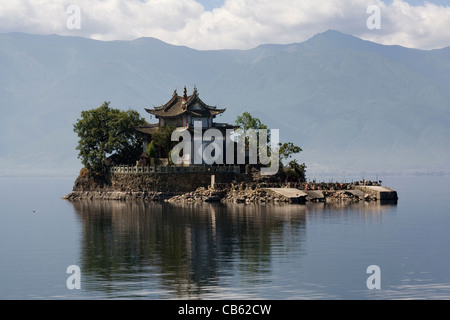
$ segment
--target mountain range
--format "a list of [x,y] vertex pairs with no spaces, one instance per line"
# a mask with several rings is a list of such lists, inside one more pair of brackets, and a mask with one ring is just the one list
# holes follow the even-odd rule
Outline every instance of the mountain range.
[[233,123],[237,116],[247,110],[270,128],[279,129],[281,142],[292,141],[304,150],[295,158],[307,165],[309,178],[325,172],[346,173],[449,172],[450,165],[450,47],[433,50],[421,50],[377,44],[335,31],[330,30],[314,36],[305,42],[281,45],[269,44],[246,50],[199,50],[169,44],[153,38],[141,38],[131,41],[100,41],[77,37],[15,33],[0,34],[0,136],[0,175],[76,175],[82,166],[76,151],[77,137],[73,131],[73,125],[80,116],[81,111],[98,107],[108,100],[114,108],[136,110],[150,122],[156,122],[143,110],[167,103],[175,88],[180,93],[185,85],[190,95],[195,84],[202,101],[228,110],[215,121]]

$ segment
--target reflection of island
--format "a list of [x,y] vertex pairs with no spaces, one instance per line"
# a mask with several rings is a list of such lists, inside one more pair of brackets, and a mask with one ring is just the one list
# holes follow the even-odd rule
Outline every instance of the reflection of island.
[[307,209],[307,219],[311,221],[312,219],[339,220],[339,219],[357,221],[363,224],[368,223],[377,223],[381,221],[382,215],[385,212],[390,212],[395,211],[397,204],[397,200],[380,200],[382,201],[370,202],[358,202],[354,203],[342,202],[318,203],[310,203],[306,205]]
[[307,203],[307,212],[314,211],[333,211],[344,212],[351,211],[357,213],[369,213],[372,215],[375,213],[381,213],[387,210],[397,206],[397,200],[378,200],[380,201],[370,202],[365,201],[357,202],[329,202]]
[[[177,297],[192,294],[210,285],[218,285],[222,278],[239,273],[242,281],[264,281],[264,277],[255,277],[270,271],[274,247],[281,248],[286,254],[302,245],[305,237],[305,206],[274,206],[202,204],[174,205],[167,203],[100,201],[76,201],[71,203],[79,215],[83,227],[81,260],[83,273],[102,281],[116,283],[127,281],[149,281],[157,274],[159,279],[153,281],[167,290],[168,286]],[[105,290],[97,287],[92,290]]]
[[[115,292],[124,290],[120,284],[133,285],[142,290],[156,290],[153,292],[170,292],[170,296],[180,297],[193,296],[206,291],[212,286],[226,287],[228,279],[239,279],[240,285],[269,282],[273,262],[281,256],[290,258],[296,254],[305,252],[303,246],[306,240],[306,222],[321,219],[358,219],[378,222],[384,210],[390,207],[379,202],[363,203],[311,203],[307,205],[257,205],[208,203],[182,204],[143,202],[88,201],[71,202],[79,216],[83,229],[81,250],[81,270],[86,276],[95,278],[94,285],[88,290],[98,290]],[[104,283],[106,286],[99,287],[98,283]],[[88,282],[84,288],[90,288]]]

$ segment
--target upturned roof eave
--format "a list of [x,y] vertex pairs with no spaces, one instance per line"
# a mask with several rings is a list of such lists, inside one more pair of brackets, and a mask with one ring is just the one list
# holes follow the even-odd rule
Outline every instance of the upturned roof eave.
[[219,109],[207,110],[210,112],[206,113],[200,112],[196,112],[192,110],[187,109],[177,113],[171,114],[167,114],[166,111],[160,110],[145,109],[147,112],[157,117],[168,118],[173,118],[178,117],[183,115],[204,116],[216,116],[223,113],[227,109]]
[[[190,114],[198,116],[215,116],[225,112],[226,108],[221,109],[217,109],[217,107],[208,105],[202,101],[198,95],[197,89],[195,87],[193,94],[188,97],[186,93],[186,88],[184,95],[180,96],[176,94],[176,90],[169,101],[161,106],[155,107],[153,109],[145,108],[146,112],[147,112],[158,117],[169,118],[178,117],[185,114]],[[192,106],[198,103],[203,110],[198,110],[200,112],[196,112],[197,110],[192,110]]]

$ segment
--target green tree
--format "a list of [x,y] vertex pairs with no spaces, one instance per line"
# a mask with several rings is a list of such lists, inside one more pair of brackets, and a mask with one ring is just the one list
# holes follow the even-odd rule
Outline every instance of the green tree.
[[[235,122],[236,126],[237,126],[245,131],[251,129],[257,131],[261,129],[267,129],[266,125],[262,123],[260,119],[253,117],[249,112],[244,112],[242,115],[238,116]],[[301,152],[302,150],[300,147],[295,145],[291,142],[287,142],[283,143],[278,143],[279,150],[279,154],[280,168],[283,168],[283,160],[289,160],[294,155]],[[304,163],[300,165],[294,160],[296,164],[295,166],[291,167],[291,171],[288,170],[289,175],[297,177],[303,181],[304,181],[306,172],[306,166]],[[248,149],[248,143],[246,140],[246,149]],[[268,131],[268,139],[270,142],[270,136]]]
[[290,159],[293,155],[298,153],[302,151],[302,149],[291,142],[286,142],[288,143],[279,143],[279,151],[280,159],[281,161]]
[[289,161],[289,165],[290,169],[288,169],[288,172],[292,172],[295,179],[301,182],[305,182],[306,180],[306,167],[305,163],[299,164],[296,159]]
[[260,129],[267,129],[267,126],[263,124],[260,120],[260,119],[253,117],[250,113],[246,112],[245,111],[242,115],[238,116],[235,122],[236,126],[238,126],[245,131],[251,129],[257,130]]
[[[295,181],[306,182],[306,167],[305,163],[299,164],[295,158],[288,163],[288,167],[286,171],[287,177],[289,181]],[[291,141],[286,143],[279,143],[280,167],[284,167],[283,160],[287,160],[291,159],[293,155],[298,153],[302,151],[301,147],[294,145]]]
[[168,126],[160,126],[156,132],[152,134],[152,142],[153,140],[155,146],[158,146],[162,148],[163,152],[167,155],[175,144],[176,142],[171,141],[171,135],[172,133],[176,128],[172,126],[166,125]]
[[81,112],[81,117],[74,125],[73,131],[79,136],[79,141],[76,148],[79,152],[78,156],[86,168],[93,171],[101,171],[104,160],[109,156],[115,156],[116,159],[126,161],[136,160],[141,151],[141,140],[135,127],[146,123],[144,118],[140,117],[139,113],[133,110],[123,111],[109,107],[110,102],[104,102],[102,106],[98,108]]
[[[262,123],[260,119],[252,116],[249,112],[243,112],[243,114],[237,117],[235,121],[235,125],[245,132],[249,130],[254,130],[256,134],[260,129],[267,129],[266,125]],[[255,143],[258,147],[258,151],[259,149],[258,141],[256,136],[253,137],[250,137],[246,138],[245,143],[245,149],[248,150],[249,148],[250,142]],[[269,143],[270,141],[270,132],[267,132],[267,137]]]
[[147,149],[147,155],[151,158],[155,158],[156,155],[155,150],[154,142],[153,140],[148,144]]

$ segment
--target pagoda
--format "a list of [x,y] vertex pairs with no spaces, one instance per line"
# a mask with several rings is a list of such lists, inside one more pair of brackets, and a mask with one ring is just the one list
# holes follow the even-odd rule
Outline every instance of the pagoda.
[[198,94],[197,88],[194,86],[193,94],[188,95],[185,86],[182,96],[178,95],[177,90],[175,89],[170,100],[163,105],[149,109],[145,109],[148,113],[154,116],[159,120],[158,123],[147,124],[136,128],[136,130],[144,134],[144,153],[146,153],[147,147],[152,138],[150,137],[162,126],[171,126],[177,129],[186,129],[192,132],[194,127],[194,122],[198,123],[201,122],[203,131],[213,128],[219,130],[225,134],[226,129],[235,129],[236,126],[226,123],[217,123],[213,121],[215,117],[225,112],[226,108],[220,110],[215,106],[208,105],[201,100]]

